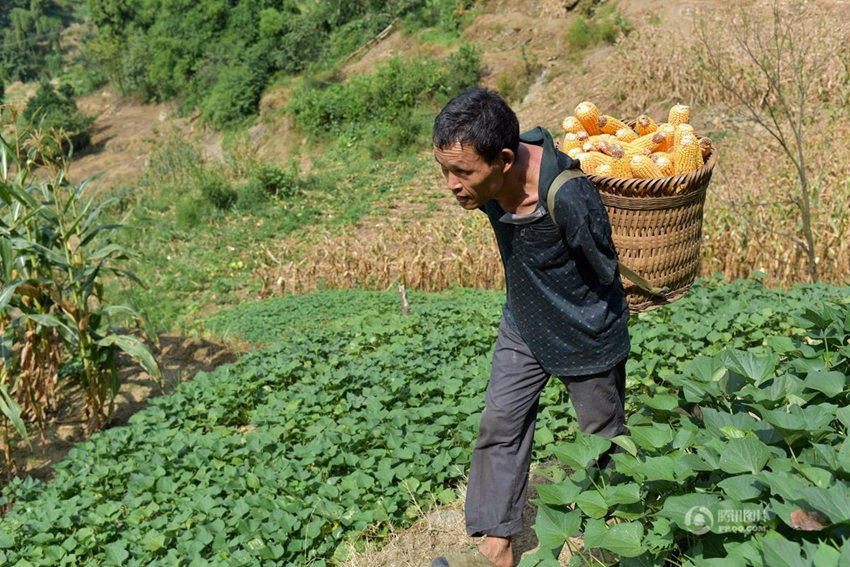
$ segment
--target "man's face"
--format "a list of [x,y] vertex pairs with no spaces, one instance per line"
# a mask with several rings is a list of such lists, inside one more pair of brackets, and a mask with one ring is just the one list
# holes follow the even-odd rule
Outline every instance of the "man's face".
[[466,209],[475,209],[496,197],[502,187],[505,170],[504,156],[497,157],[492,164],[488,164],[486,160],[475,152],[474,148],[470,144],[462,145],[458,142],[451,146],[443,149],[434,146],[435,158],[440,165],[448,186],[462,207]]

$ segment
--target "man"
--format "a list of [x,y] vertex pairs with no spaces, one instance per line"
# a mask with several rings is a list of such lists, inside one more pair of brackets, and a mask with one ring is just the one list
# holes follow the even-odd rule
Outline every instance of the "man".
[[[608,215],[594,186],[583,175],[565,181],[555,195],[555,224],[547,208],[549,186],[562,171],[579,167],[579,162],[556,150],[551,135],[540,126],[520,136],[517,116],[495,92],[475,87],[451,100],[436,117],[433,134],[434,154],[451,191],[464,209],[486,212],[494,230],[504,268],[507,290],[478,437],[472,456],[465,509],[467,533],[472,537],[485,536],[474,554],[437,557],[431,567],[514,566],[511,536],[521,531],[536,416],[540,394],[552,373],[567,386],[581,431],[611,437],[628,432],[624,424],[625,365],[630,347],[628,327],[629,312],[619,274]],[[611,463],[610,450],[593,465],[603,467]]]

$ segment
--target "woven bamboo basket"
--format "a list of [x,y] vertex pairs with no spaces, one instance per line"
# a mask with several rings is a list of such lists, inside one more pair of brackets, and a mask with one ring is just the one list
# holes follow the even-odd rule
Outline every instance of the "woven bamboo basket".
[[666,178],[648,179],[624,179],[587,174],[588,178],[596,187],[607,210],[611,224],[613,241],[621,263],[661,290],[661,294],[651,294],[621,275],[630,311],[634,313],[651,310],[681,298],[689,290],[700,270],[700,251],[704,205],[706,192],[716,160],[716,149],[712,149],[702,167],[695,171]]

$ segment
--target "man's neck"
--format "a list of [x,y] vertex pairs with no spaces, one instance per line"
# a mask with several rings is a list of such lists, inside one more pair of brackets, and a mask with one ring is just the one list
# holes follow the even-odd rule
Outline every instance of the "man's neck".
[[516,214],[526,214],[534,211],[538,201],[538,188],[540,168],[542,157],[542,147],[521,142],[517,151],[516,164],[506,179],[502,193],[496,200],[504,211]]

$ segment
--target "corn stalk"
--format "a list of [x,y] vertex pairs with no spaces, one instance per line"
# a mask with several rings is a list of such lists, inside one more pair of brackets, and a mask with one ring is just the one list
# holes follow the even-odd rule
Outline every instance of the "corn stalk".
[[115,277],[142,284],[119,264],[130,256],[127,250],[111,241],[110,235],[123,225],[102,222],[103,212],[112,200],[100,202],[84,197],[91,180],[74,185],[66,177],[72,153],[63,154],[59,149],[72,147],[63,131],[43,133],[19,122],[16,113],[4,107],[3,114],[6,131],[0,138],[0,265],[3,277],[0,299],[0,336],[3,340],[3,357],[0,372],[0,385],[9,395],[3,413],[4,455],[12,469],[10,425],[28,443],[26,431],[18,426],[25,421],[37,421],[43,443],[44,418],[55,406],[60,370],[81,385],[85,399],[86,429],[89,434],[102,426],[110,418],[119,385],[115,360],[119,350],[127,354],[162,382],[160,369],[147,347],[136,336],[114,332],[110,324],[116,317],[136,323],[148,336],[152,336],[145,317],[129,306],[109,304],[103,293],[103,278]]

